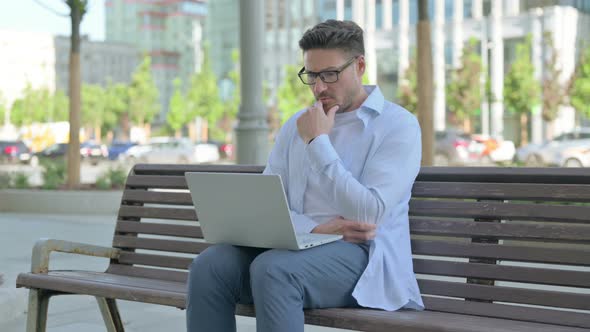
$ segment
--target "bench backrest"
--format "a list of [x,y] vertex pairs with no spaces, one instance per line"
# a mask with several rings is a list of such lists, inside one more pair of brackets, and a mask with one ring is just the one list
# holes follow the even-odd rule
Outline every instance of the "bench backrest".
[[[590,327],[590,171],[583,169],[470,168],[433,168],[422,168],[413,189],[413,197],[410,203],[410,221],[415,269],[426,306],[431,310],[585,327]],[[127,180],[112,246],[122,249],[120,258],[111,262],[108,270],[113,273],[168,280],[185,281],[188,267],[194,256],[208,246],[203,239],[184,177],[186,171],[259,173],[264,169],[260,166],[180,165],[151,165],[139,164],[133,168]]]

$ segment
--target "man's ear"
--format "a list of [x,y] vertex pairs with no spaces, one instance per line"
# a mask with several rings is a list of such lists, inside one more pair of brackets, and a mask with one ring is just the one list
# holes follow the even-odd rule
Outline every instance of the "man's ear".
[[364,54],[357,57],[359,58],[358,59],[357,72],[358,76],[362,78],[365,72],[366,68],[366,63]]

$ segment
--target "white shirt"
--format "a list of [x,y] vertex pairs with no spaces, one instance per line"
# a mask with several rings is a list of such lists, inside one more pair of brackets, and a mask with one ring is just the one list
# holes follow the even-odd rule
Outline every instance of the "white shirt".
[[281,176],[287,196],[294,226],[297,232],[308,233],[317,225],[339,216],[349,219],[378,224],[375,240],[370,241],[369,261],[352,294],[361,306],[395,311],[403,307],[417,309],[424,308],[413,269],[410,242],[408,212],[412,186],[420,168],[421,152],[421,137],[419,125],[415,117],[400,106],[385,100],[377,86],[365,86],[368,96],[359,109],[336,115],[334,128],[329,135],[320,135],[309,144],[305,144],[298,134],[296,120],[305,110],[299,112],[286,122],[279,133],[263,174],[277,174]]

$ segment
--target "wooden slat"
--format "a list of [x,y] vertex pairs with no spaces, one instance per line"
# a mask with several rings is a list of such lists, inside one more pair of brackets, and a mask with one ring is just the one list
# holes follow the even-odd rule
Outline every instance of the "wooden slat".
[[138,189],[128,189],[123,192],[122,201],[127,202],[150,204],[157,204],[180,205],[193,206],[193,201],[192,201],[190,193],[172,192],[153,191],[149,191]]
[[437,182],[421,181],[414,184],[412,191],[412,197],[458,198],[470,199],[507,200],[557,201],[578,202],[590,202],[590,186],[586,185],[572,184],[552,184],[508,183],[476,183],[454,182]]
[[497,183],[543,183],[566,184],[590,184],[590,179],[587,168],[538,168],[516,167],[422,167],[417,177],[417,181],[444,182],[474,182]]
[[113,247],[123,248],[144,249],[163,251],[196,254],[201,252],[209,246],[211,245],[207,243],[172,240],[135,237],[136,236],[125,236],[115,235],[113,242]]
[[486,223],[470,221],[454,220],[441,220],[427,219],[416,217],[410,217],[410,229],[412,234],[453,236],[464,237],[494,237],[502,239],[517,239],[528,240],[561,241],[579,243],[590,243],[590,225],[579,225],[575,224],[569,225],[561,224],[557,225],[549,223],[528,223],[524,224],[512,223]]
[[517,266],[473,263],[420,259],[413,259],[414,273],[437,275],[442,276],[465,277],[507,281],[564,286],[581,287],[590,288],[590,272],[524,267]]
[[150,234],[154,235],[175,236],[189,238],[203,238],[202,230],[199,226],[175,225],[155,223],[151,223],[131,221],[119,220],[117,223],[115,230],[120,233]]
[[182,271],[167,270],[154,268],[139,267],[114,263],[113,263],[108,266],[107,272],[120,275],[149,278],[161,280],[166,280],[182,282],[186,282],[188,277],[188,272]]
[[410,209],[409,214],[415,216],[428,216],[445,217],[468,218],[488,218],[499,219],[564,222],[573,223],[586,223],[590,222],[590,206],[570,206],[531,204],[504,203],[496,202],[466,202],[447,200],[434,200],[412,199],[410,202]]
[[448,296],[452,297],[478,299],[483,300],[515,303],[573,309],[584,310],[590,310],[590,294],[584,294],[523,288],[482,285],[478,284],[432,280],[418,279],[421,294],[428,295]]
[[171,176],[149,175],[131,175],[127,178],[126,187],[139,188],[150,188],[173,189],[188,189],[186,181],[184,176]]
[[412,254],[423,255],[476,258],[490,258],[500,260],[507,260],[523,262],[532,262],[586,266],[590,266],[590,250],[575,249],[545,248],[525,246],[497,244],[479,243],[465,243],[442,241],[420,240],[412,240]]
[[136,164],[133,169],[134,174],[143,175],[171,175],[184,176],[184,173],[189,172],[212,172],[235,173],[261,173],[264,169],[264,165],[198,165],[192,164],[188,165],[168,164]]
[[133,206],[121,206],[119,210],[119,218],[126,218],[137,217],[142,218],[165,219],[180,220],[197,221],[197,215],[194,209],[184,208],[157,208],[153,207]]
[[584,328],[590,328],[590,314],[563,311],[539,308],[520,306],[501,304],[457,300],[424,296],[423,300],[427,309],[437,311],[475,315],[489,317],[494,317],[528,321],[561,325]]
[[118,260],[119,263],[133,265],[140,265],[156,267],[174,268],[176,269],[187,270],[193,260],[190,258],[159,255],[147,254],[128,252],[122,252]]

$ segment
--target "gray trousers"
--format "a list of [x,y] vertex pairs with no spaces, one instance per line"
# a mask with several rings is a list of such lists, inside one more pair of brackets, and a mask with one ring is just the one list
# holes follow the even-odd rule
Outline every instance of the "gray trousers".
[[258,332],[295,331],[302,332],[304,328],[304,308],[354,307],[359,306],[351,294],[368,261],[368,245],[348,243],[343,240],[300,251],[252,248],[228,245],[215,245],[208,248],[195,258],[190,267],[186,312],[187,328],[189,332],[199,331],[214,332],[236,331],[235,311],[236,303],[247,304],[254,303],[256,311],[256,324]]

